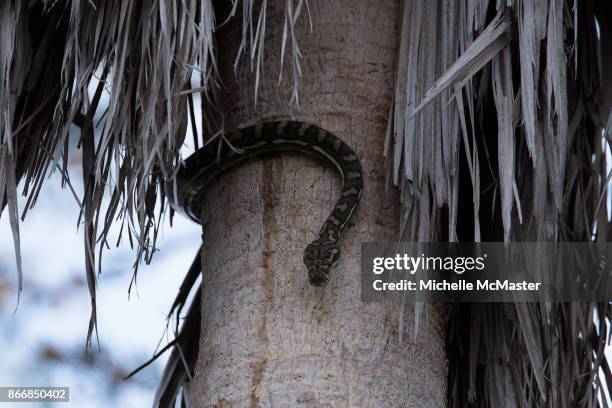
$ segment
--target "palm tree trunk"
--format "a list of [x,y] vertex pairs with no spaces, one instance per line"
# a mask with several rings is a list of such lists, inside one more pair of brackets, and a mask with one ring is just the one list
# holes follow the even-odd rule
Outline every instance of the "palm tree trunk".
[[[352,146],[361,158],[364,170],[365,188],[361,204],[341,243],[342,258],[328,286],[321,288],[310,287],[302,258],[303,250],[318,231],[338,196],[341,183],[332,170],[309,158],[289,153],[255,160],[226,173],[209,188],[202,209],[204,218],[202,325],[199,356],[188,394],[195,407],[254,406],[362,406],[442,407],[446,404],[445,308],[428,305],[415,344],[408,329],[399,344],[400,313],[398,304],[363,303],[360,299],[360,243],[398,238],[399,201],[395,192],[386,189],[383,155],[388,113],[391,102],[398,34],[399,2],[392,0],[309,2],[314,31],[310,31],[306,10],[298,21],[297,34],[303,54],[299,110],[289,103],[292,87],[290,54],[285,56],[283,82],[277,87],[280,50],[286,2],[272,0],[267,9],[265,55],[258,100],[254,103],[255,75],[245,63],[234,76],[233,63],[242,35],[240,18],[234,18],[216,34],[223,87],[217,100],[226,130],[272,118],[290,118],[314,123],[338,135]],[[404,313],[405,327],[415,326],[412,306]]]

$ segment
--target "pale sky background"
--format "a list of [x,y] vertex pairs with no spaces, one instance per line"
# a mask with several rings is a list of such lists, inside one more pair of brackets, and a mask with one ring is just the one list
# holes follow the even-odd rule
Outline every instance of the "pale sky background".
[[[68,188],[60,189],[60,173],[55,170],[44,183],[35,207],[29,210],[24,222],[20,223],[21,246],[24,282],[20,301],[17,306],[17,276],[12,235],[6,211],[0,218],[0,375],[0,386],[70,386],[70,403],[61,406],[80,407],[105,407],[137,408],[150,406],[166,360],[166,354],[128,381],[121,380],[125,375],[149,359],[157,349],[173,339],[172,334],[166,332],[166,317],[183,279],[201,243],[201,227],[176,213],[172,228],[166,215],[157,240],[157,251],[150,265],[140,264],[138,278],[128,299],[128,290],[132,277],[136,251],[130,248],[125,233],[121,245],[103,251],[102,273],[98,278],[97,303],[99,346],[94,338],[89,354],[85,355],[85,344],[90,314],[90,300],[84,269],[83,229],[77,229],[79,208]],[[70,177],[78,196],[83,196],[80,150],[74,149],[71,154]],[[190,125],[181,155],[186,157],[193,152],[191,129]],[[100,101],[95,122],[108,105],[108,86]],[[111,246],[118,241],[119,223],[114,223],[108,241]],[[95,77],[88,88],[92,98],[98,83]],[[200,94],[194,94],[195,111],[200,111]],[[78,132],[71,132],[70,143],[74,145],[78,139]],[[25,198],[19,197],[20,216],[25,204]],[[201,122],[197,116],[196,125],[201,136]],[[199,81],[199,77],[194,75],[193,81]]]
[[[57,171],[45,184],[35,207],[28,214],[20,229],[24,279],[22,296],[17,309],[17,280],[11,232],[6,213],[0,219],[0,348],[2,355],[0,366],[0,386],[70,386],[71,407],[105,407],[115,405],[121,407],[149,407],[166,358],[146,369],[130,381],[120,380],[124,375],[145,361],[152,355],[164,333],[165,318],[185,274],[200,244],[200,226],[177,216],[172,228],[165,221],[158,242],[159,251],[150,265],[141,265],[136,286],[128,300],[128,291],[135,254],[127,244],[104,251],[103,272],[98,281],[98,324],[101,352],[94,341],[89,363],[85,358],[84,347],[90,312],[89,296],[85,278],[82,230],[77,231],[78,208],[70,192],[59,188],[59,175]],[[72,180],[80,180],[77,172]],[[170,338],[165,336],[163,344]]]

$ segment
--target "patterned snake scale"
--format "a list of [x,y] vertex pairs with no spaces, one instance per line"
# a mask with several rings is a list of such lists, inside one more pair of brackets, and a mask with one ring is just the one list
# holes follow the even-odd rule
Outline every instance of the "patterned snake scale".
[[354,151],[338,137],[319,127],[306,123],[294,121],[274,121],[237,129],[226,137],[234,148],[225,143],[211,143],[198,150],[186,159],[184,165],[177,173],[176,183],[178,204],[173,206],[196,222],[201,223],[200,219],[202,198],[210,182],[226,170],[248,159],[270,152],[295,151],[319,157],[335,166],[343,179],[342,190],[333,210],[324,223],[315,240],[305,248],[303,260],[307,268],[310,283],[315,286],[322,286],[328,282],[332,271],[340,258],[340,252],[337,242],[359,203],[363,188],[362,164]]

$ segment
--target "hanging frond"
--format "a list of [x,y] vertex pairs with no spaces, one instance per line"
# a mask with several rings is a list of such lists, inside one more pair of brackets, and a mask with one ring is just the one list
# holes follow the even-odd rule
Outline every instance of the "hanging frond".
[[[21,214],[22,219],[34,204],[43,183],[52,171],[59,169],[62,175],[62,184],[71,186],[67,168],[73,154],[81,155],[84,193],[78,200],[80,207],[79,225],[83,228],[86,258],[85,267],[92,304],[88,344],[95,329],[96,276],[101,270],[102,249],[109,246],[109,229],[115,221],[121,222],[121,231],[136,249],[137,258],[134,264],[134,279],[140,262],[149,262],[154,253],[159,226],[166,208],[165,196],[174,192],[164,190],[164,181],[173,179],[189,120],[193,129],[197,129],[191,94],[196,91],[206,96],[215,84],[215,46],[213,37],[217,18],[212,0],[156,1],[144,3],[132,0],[117,2],[93,1],[31,1],[7,0],[0,3],[0,182],[1,212],[6,207],[13,233],[20,291],[22,279],[16,185],[21,184],[27,200]],[[243,5],[243,42],[236,56],[247,53],[259,76],[262,69],[266,2],[244,0]],[[287,21],[284,38],[289,33],[292,42],[279,44],[281,53],[291,49],[295,98],[296,104],[301,55],[295,35],[295,24],[307,1],[287,2]],[[72,125],[80,127],[77,154],[69,142]],[[201,77],[201,85],[193,90],[191,84],[194,71]],[[232,1],[231,19],[239,2]]]
[[[534,0],[495,1],[483,0],[437,0],[430,2],[407,0],[401,26],[394,106],[390,133],[394,147],[388,163],[393,182],[400,188],[403,205],[402,226],[412,226],[402,237],[409,240],[446,241],[562,241],[607,240],[609,228],[606,206],[598,204],[608,182],[602,136],[611,119],[612,83],[604,68],[612,62],[612,6],[606,1]],[[600,375],[610,383],[610,370],[603,354],[611,313],[610,304],[492,304],[454,305],[449,335],[449,402],[452,407],[493,406],[591,407],[602,397]],[[472,193],[472,208],[464,198],[470,188]],[[417,323],[424,308],[417,306]]]

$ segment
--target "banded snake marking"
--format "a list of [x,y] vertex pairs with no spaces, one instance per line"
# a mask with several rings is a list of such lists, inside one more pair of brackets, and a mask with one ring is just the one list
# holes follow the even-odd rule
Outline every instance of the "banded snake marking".
[[339,199],[314,240],[305,248],[303,260],[307,268],[310,283],[315,286],[322,286],[328,282],[331,274],[340,257],[338,242],[344,229],[354,212],[360,200],[363,188],[363,176],[360,160],[352,149],[339,138],[319,127],[306,123],[294,121],[276,121],[258,124],[233,131],[226,137],[234,149],[226,143],[211,143],[198,150],[186,159],[183,166],[178,171],[176,181],[176,197],[178,202],[174,203],[170,194],[170,201],[175,209],[184,213],[194,221],[200,223],[202,198],[209,183],[226,170],[246,160],[265,153],[281,151],[296,151],[319,157],[334,165],[343,179],[343,184]]

